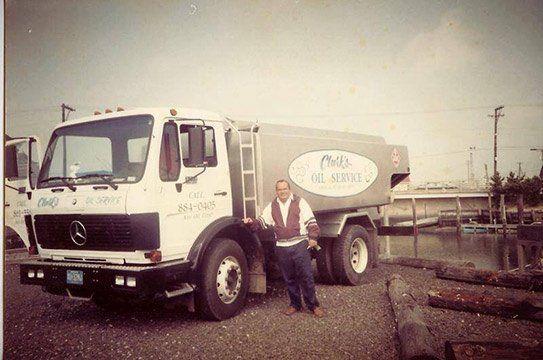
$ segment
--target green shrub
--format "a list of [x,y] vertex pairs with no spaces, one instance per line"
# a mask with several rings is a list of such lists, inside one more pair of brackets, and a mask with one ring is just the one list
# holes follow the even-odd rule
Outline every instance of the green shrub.
[[542,202],[543,202],[543,196],[542,192],[543,186],[543,180],[536,176],[527,179],[523,174],[519,177],[512,172],[510,172],[506,180],[497,173],[490,180],[491,186],[490,191],[494,199],[495,206],[499,205],[499,198],[501,194],[505,195],[506,203],[512,204],[516,203],[518,194],[523,194],[524,203],[531,206],[535,206]]

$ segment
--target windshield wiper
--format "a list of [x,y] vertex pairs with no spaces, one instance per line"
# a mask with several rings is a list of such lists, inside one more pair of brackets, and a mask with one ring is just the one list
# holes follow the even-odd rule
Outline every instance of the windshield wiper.
[[87,178],[98,177],[102,179],[107,185],[111,186],[114,190],[118,190],[118,185],[112,182],[111,178],[114,175],[110,174],[90,173],[92,174],[87,174],[80,176],[78,176],[74,179],[83,179]]
[[61,180],[66,187],[73,191],[76,191],[76,187],[67,180],[74,180],[74,178],[72,177],[65,177],[55,176],[53,177],[49,177],[45,179],[38,181],[41,183],[48,182],[54,180]]

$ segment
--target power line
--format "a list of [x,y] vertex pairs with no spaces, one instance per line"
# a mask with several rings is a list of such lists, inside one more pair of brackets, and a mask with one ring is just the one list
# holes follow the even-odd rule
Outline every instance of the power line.
[[[458,154],[464,154],[469,152],[470,150],[460,150],[458,151],[454,151],[441,153],[427,154],[416,156],[410,156],[410,158],[415,159],[415,158],[434,157],[444,156]],[[500,147],[497,149],[502,150],[512,150],[516,151],[523,150],[529,150],[530,146],[526,146],[524,147]],[[477,148],[475,149],[470,151],[488,151],[493,150],[489,148]]]
[[[238,115],[238,117],[249,117],[272,118],[320,118],[343,117],[372,116],[395,115],[403,115],[426,114],[449,112],[457,112],[473,110],[490,109],[492,105],[482,106],[464,107],[443,109],[412,111],[383,112],[371,112],[352,114],[326,115],[327,114],[309,115]],[[534,104],[507,104],[508,107],[543,107],[543,103],[536,103]]]
[[[450,112],[459,112],[473,110],[478,110],[491,108],[493,106],[489,105],[487,106],[476,106],[428,110],[412,111],[378,112],[370,112],[347,114],[337,114],[331,115],[323,114],[287,115],[235,115],[238,117],[249,117],[272,118],[326,118],[349,117],[375,116],[398,115],[428,114]],[[56,111],[57,106],[48,106],[44,107],[6,112],[6,115],[12,115],[34,113],[45,111],[49,111],[51,112]],[[535,103],[533,104],[505,104],[509,107],[543,107],[543,103]],[[77,108],[94,109],[102,107],[100,106],[95,106],[78,104]]]

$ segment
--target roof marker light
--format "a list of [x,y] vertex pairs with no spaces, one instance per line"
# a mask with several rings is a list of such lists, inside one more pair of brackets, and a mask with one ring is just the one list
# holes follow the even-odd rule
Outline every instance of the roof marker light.
[[94,115],[101,115],[101,112],[99,111],[94,111]]
[[112,110],[110,109],[105,109],[105,113],[112,113]]
[[172,116],[176,116],[177,115],[177,111],[176,110],[172,108],[171,110],[170,108],[170,113]]
[[116,111],[120,112],[118,111],[124,111],[124,108],[120,107],[117,107],[116,110]]

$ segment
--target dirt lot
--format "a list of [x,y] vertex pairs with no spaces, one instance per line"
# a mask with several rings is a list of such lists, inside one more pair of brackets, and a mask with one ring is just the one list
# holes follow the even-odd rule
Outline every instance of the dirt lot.
[[[137,359],[157,358],[228,359],[276,358],[287,359],[311,358],[320,359],[394,359],[398,357],[399,342],[396,336],[395,321],[384,283],[390,274],[399,273],[413,286],[427,322],[436,338],[441,354],[446,340],[512,340],[534,345],[543,338],[543,324],[524,320],[510,319],[431,308],[425,305],[425,294],[430,288],[451,287],[480,288],[475,285],[468,285],[436,279],[432,271],[383,264],[368,275],[366,284],[354,287],[318,285],[317,290],[321,302],[327,314],[324,319],[317,319],[308,313],[287,317],[279,313],[287,304],[286,292],[281,282],[269,284],[267,295],[251,295],[244,309],[237,317],[221,322],[205,321],[179,307],[168,309],[158,305],[133,307],[115,312],[104,311],[91,303],[45,294],[37,287],[19,285],[18,265],[10,261],[5,265],[4,322],[4,359],[78,358],[101,359],[130,357]],[[498,288],[484,287],[495,293],[523,291]]]

